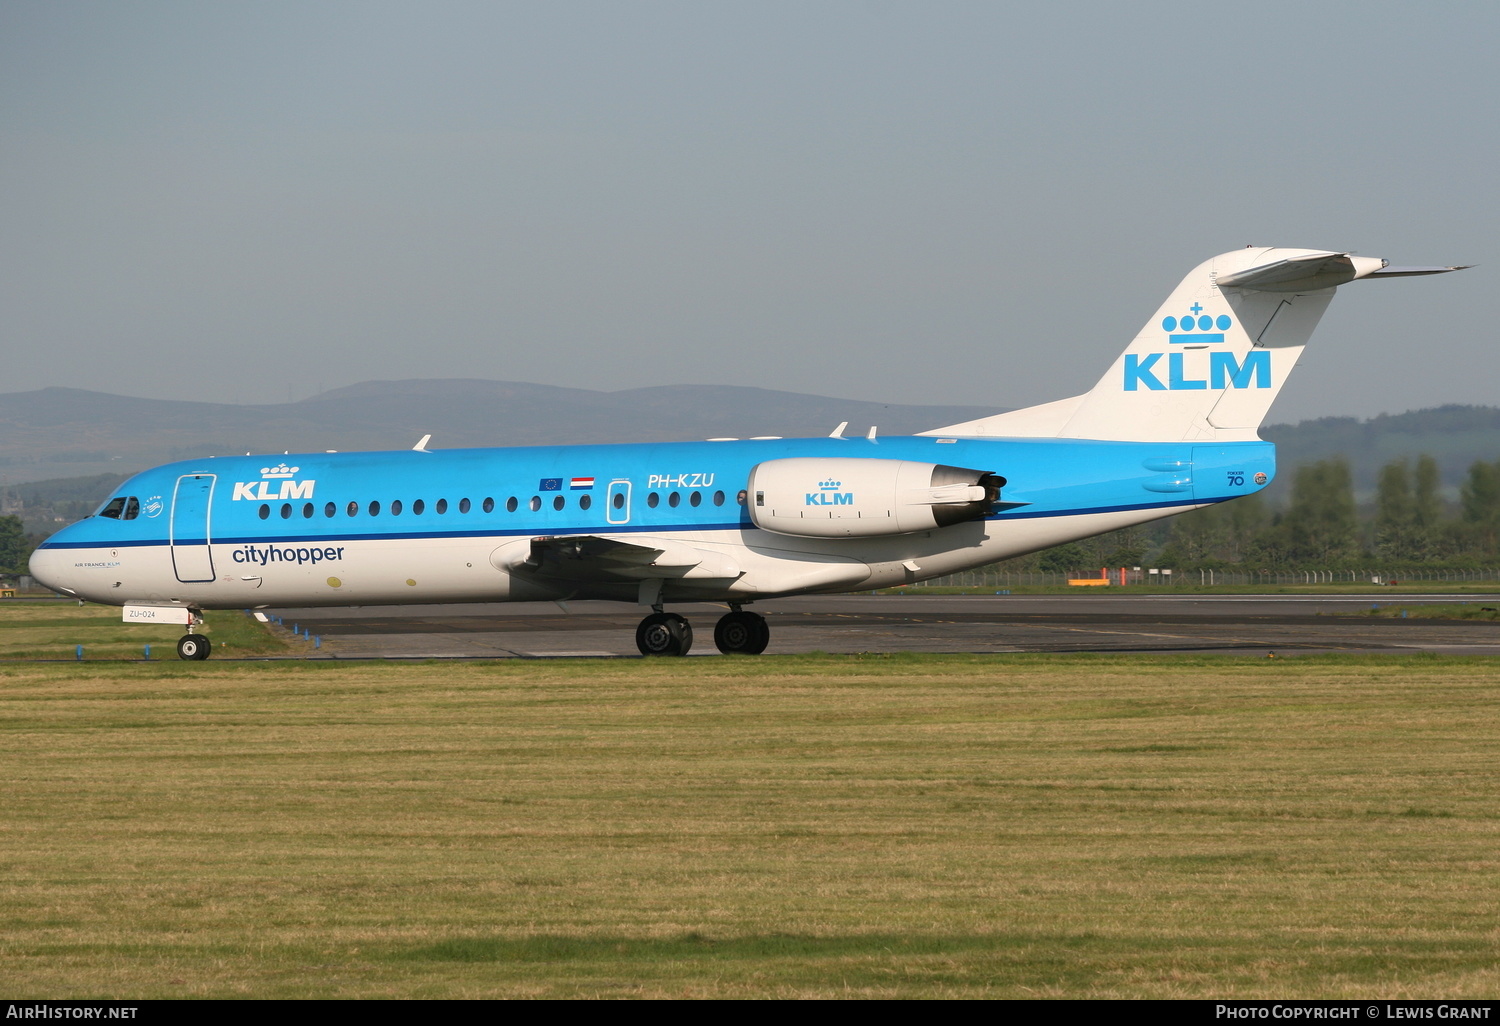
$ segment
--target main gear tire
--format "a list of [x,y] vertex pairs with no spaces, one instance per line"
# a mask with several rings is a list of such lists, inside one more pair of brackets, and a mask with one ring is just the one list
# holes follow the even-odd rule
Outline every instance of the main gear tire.
[[770,630],[765,618],[755,613],[737,611],[726,614],[717,621],[714,631],[715,644],[722,654],[758,655],[764,652],[769,642]]
[[638,650],[645,656],[682,656],[688,653],[692,645],[693,635],[690,623],[684,618],[676,614],[666,613],[654,613],[641,620],[636,632]]

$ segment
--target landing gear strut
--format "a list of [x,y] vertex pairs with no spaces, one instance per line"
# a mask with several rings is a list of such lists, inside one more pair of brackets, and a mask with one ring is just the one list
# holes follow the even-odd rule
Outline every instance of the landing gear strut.
[[204,660],[208,658],[212,647],[209,638],[203,635],[189,633],[180,638],[177,644],[177,651],[180,658],[184,660]]
[[768,644],[770,635],[769,627],[763,616],[736,609],[718,619],[714,631],[715,643],[721,653],[730,654],[758,655],[764,651]]
[[644,618],[637,627],[636,636],[638,648],[644,656],[685,656],[691,648],[693,637],[692,627],[686,619],[676,614],[665,613],[658,610]]

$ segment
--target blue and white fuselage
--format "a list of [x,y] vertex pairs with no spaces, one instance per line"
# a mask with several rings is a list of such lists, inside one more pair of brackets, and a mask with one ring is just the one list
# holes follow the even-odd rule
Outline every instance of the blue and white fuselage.
[[[732,610],[717,625],[714,639],[723,652],[760,652],[769,638],[764,619],[739,607],[756,599],[804,593],[869,589],[924,580],[1259,491],[1274,477],[1274,449],[1256,431],[1338,286],[1360,278],[1436,273],[1454,268],[1390,268],[1381,260],[1325,251],[1247,248],[1208,260],[1183,280],[1089,393],[907,437],[786,439],[721,440],[689,443],[353,453],[211,458],[164,465],[131,478],[95,514],[49,538],[32,556],[31,572],[48,586],[83,599],[122,605],[127,620],[194,624],[204,608],[597,598],[631,601],[654,608],[636,633],[643,653],[682,654],[692,643],[691,626],[663,604],[687,600],[728,602]],[[189,633],[178,646],[185,659],[206,656],[208,639]]]
[[[133,518],[93,516],[56,534],[41,547],[32,566],[41,580],[81,598],[117,604],[170,604],[200,608],[593,598],[639,600],[646,581],[648,597],[673,600],[748,600],[814,591],[858,590],[922,580],[1256,491],[1274,474],[1274,446],[1261,441],[1211,445],[1020,439],[892,437],[321,454],[215,458],[169,464],[134,476],[116,491]],[[885,536],[807,537],[758,528],[750,477],[756,467],[793,459],[821,460],[837,472],[854,459],[966,467],[1005,478],[997,511],[949,525]],[[565,564],[528,566],[534,539],[607,538],[667,553],[668,558],[639,562],[584,558],[574,574]],[[858,491],[818,487],[840,478],[817,474],[789,497],[805,512],[834,521],[836,514],[867,509]],[[877,496],[882,513],[899,497]]]

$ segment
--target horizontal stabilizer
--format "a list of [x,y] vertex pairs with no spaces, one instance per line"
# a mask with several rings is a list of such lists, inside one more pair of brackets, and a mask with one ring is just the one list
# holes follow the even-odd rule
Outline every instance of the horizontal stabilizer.
[[1416,276],[1437,274],[1466,269],[1475,265],[1455,265],[1453,266],[1410,267],[1385,267],[1379,270],[1371,272],[1364,277],[1370,278]]
[[1215,282],[1218,287],[1271,292],[1300,292],[1335,287],[1372,273],[1384,266],[1385,262],[1377,258],[1355,257],[1348,253],[1307,252],[1216,275]]

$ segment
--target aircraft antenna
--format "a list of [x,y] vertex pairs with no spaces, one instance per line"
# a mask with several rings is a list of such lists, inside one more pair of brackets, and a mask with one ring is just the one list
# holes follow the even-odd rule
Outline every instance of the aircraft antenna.
[[430,451],[426,447],[433,436],[429,433],[423,435],[421,439],[413,447],[413,451],[424,452]]
[[832,431],[828,437],[833,438],[843,438],[843,431],[848,427],[848,421],[838,423],[840,424]]

